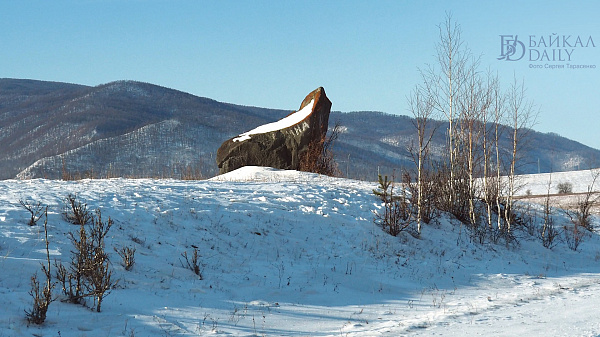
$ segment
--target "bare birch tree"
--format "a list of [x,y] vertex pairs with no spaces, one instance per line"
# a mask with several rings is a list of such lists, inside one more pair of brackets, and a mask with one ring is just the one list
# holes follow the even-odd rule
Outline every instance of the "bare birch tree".
[[484,122],[486,114],[491,105],[489,88],[487,83],[477,70],[479,64],[478,60],[474,60],[469,66],[465,75],[466,85],[458,104],[460,104],[459,131],[461,143],[459,147],[463,165],[460,169],[464,172],[465,179],[464,183],[464,188],[468,202],[468,216],[471,225],[476,226],[479,221],[475,203],[480,193],[480,189],[478,185],[480,177],[484,174],[483,165],[485,150],[485,137],[486,126]]
[[[417,168],[417,194],[416,198],[417,214],[417,232],[420,236],[421,230],[421,225],[424,216],[423,212],[424,206],[424,190],[426,185],[424,167],[429,153],[429,145],[436,129],[432,127],[433,107],[433,99],[423,87],[417,86],[413,91],[410,97],[408,98],[409,108],[414,118],[413,123],[417,131],[417,149],[413,151],[414,160]],[[431,203],[429,196],[427,196],[427,202]],[[427,216],[426,222],[429,222],[429,216]]]
[[494,148],[498,149],[499,134],[498,130],[500,121],[502,102],[498,77],[488,73],[486,86],[487,90],[486,95],[489,105],[486,110],[482,113],[482,150],[483,162],[482,167],[483,171],[482,176],[483,198],[486,209],[486,218],[488,228],[492,229],[493,206],[497,201],[497,197],[499,194],[497,181],[500,179],[496,175],[499,168],[493,162],[493,154]]
[[470,54],[469,50],[465,47],[461,38],[461,29],[459,25],[454,22],[451,15],[447,13],[446,18],[443,24],[439,26],[439,41],[436,46],[437,64],[439,67],[439,72],[434,66],[429,66],[426,72],[422,72],[424,87],[427,91],[427,96],[432,98],[433,108],[447,119],[449,124],[447,132],[448,150],[449,182],[448,208],[451,209],[454,202],[455,187],[454,189],[456,155],[457,151],[456,144],[455,122],[457,117],[457,102],[465,84],[465,70]]
[[535,122],[536,114],[533,103],[526,99],[525,88],[523,82],[519,83],[515,79],[507,94],[507,110],[508,116],[512,130],[510,137],[511,145],[511,151],[507,181],[504,211],[504,220],[506,224],[506,232],[510,233],[514,215],[513,211],[514,196],[517,191],[518,187],[515,181],[517,164],[520,158],[522,148],[526,145],[525,138]]
[[[451,15],[447,14],[445,21],[439,27],[439,41],[436,46],[436,62],[421,72],[422,84],[415,87],[408,100],[417,133],[417,146],[412,151],[416,169],[416,192],[413,200],[416,204],[417,222],[417,233],[421,233],[421,225],[424,219],[424,201],[429,197],[424,193],[427,188],[426,164],[428,160],[430,142],[433,136],[430,126],[433,116],[440,116],[447,120],[447,144],[446,157],[442,163],[429,163],[435,171],[429,176],[436,176],[430,183],[438,190],[435,196],[437,208],[452,214],[463,223],[471,225],[484,240],[487,230],[493,230],[492,220],[496,212],[498,232],[510,233],[514,215],[513,204],[517,186],[515,177],[525,138],[535,119],[534,105],[526,99],[524,85],[515,81],[506,94],[501,91],[498,77],[480,72],[478,58],[472,57],[471,52],[461,41],[461,27],[454,22]],[[481,226],[483,212],[487,213],[485,227]],[[482,208],[481,199],[485,205],[485,212]],[[510,145],[506,146],[507,139]]]

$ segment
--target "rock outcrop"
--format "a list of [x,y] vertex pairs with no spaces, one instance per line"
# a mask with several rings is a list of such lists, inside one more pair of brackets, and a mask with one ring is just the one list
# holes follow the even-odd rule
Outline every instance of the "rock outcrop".
[[224,142],[218,150],[216,159],[220,174],[229,172],[244,166],[264,166],[276,168],[298,170],[300,163],[300,158],[313,140],[321,140],[327,132],[331,103],[326,96],[323,88],[319,87],[306,96],[301,105],[299,110],[276,122],[263,125]]

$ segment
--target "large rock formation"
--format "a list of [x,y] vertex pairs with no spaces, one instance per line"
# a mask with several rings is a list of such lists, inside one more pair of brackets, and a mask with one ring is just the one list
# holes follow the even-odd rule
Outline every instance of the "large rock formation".
[[244,166],[264,166],[282,169],[290,169],[295,170],[299,168],[301,155],[308,149],[308,145],[314,140],[321,140],[327,132],[331,103],[326,96],[323,88],[319,87],[306,96],[301,105],[299,110],[276,122],[263,125],[224,142],[218,150],[216,159],[220,174],[229,172]]

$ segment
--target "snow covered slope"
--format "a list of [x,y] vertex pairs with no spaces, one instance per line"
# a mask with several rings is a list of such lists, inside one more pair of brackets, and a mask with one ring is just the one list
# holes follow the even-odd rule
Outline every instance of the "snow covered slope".
[[[472,244],[466,230],[443,217],[438,224],[425,226],[420,240],[404,234],[393,238],[374,225],[372,211],[379,206],[372,194],[374,183],[329,178],[307,173],[248,167],[209,181],[145,180],[86,180],[66,182],[46,180],[0,181],[0,336],[282,336],[304,336],[497,335],[599,336],[600,332],[600,242],[597,233],[586,239],[575,253],[562,243],[550,251],[539,242],[520,233],[519,246],[508,249],[503,246]],[[45,256],[42,226],[27,226],[28,214],[18,201],[40,202],[49,206],[50,257],[67,263],[72,249],[66,234],[78,228],[63,221],[64,198],[72,192],[91,209],[101,208],[104,219],[109,216],[115,221],[107,245],[118,286],[104,300],[101,314],[79,305],[52,302],[45,325],[28,327],[23,310],[31,310],[30,277],[37,272]],[[112,247],[136,247],[135,266],[127,272]],[[183,265],[182,252],[189,254],[198,246],[203,280]]]

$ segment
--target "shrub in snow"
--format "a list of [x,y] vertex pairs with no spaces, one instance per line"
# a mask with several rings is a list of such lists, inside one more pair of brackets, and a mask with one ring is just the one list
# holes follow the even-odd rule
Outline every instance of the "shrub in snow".
[[74,303],[80,303],[87,297],[92,297],[96,312],[101,312],[101,304],[103,299],[117,283],[111,278],[112,272],[109,267],[109,260],[105,248],[105,238],[113,223],[112,219],[108,218],[106,222],[102,220],[101,211],[96,209],[95,215],[88,212],[82,204],[76,201],[74,197],[69,196],[69,204],[71,208],[67,213],[73,215],[72,219],[75,219],[80,227],[78,233],[69,232],[68,235],[75,249],[72,253],[71,261],[68,268],[57,262],[56,264],[57,270],[56,276],[68,301]]
[[44,211],[45,218],[44,227],[46,250],[47,264],[42,266],[42,271],[46,278],[45,285],[40,289],[40,284],[37,278],[37,274],[33,275],[31,279],[31,284],[32,288],[29,293],[33,299],[33,306],[31,311],[25,311],[27,320],[29,323],[38,324],[44,323],[49,306],[52,301],[52,290],[54,286],[51,282],[51,268],[49,252],[49,247],[47,227],[47,206]]
[[341,173],[335,160],[333,152],[333,146],[339,135],[341,128],[340,124],[336,123],[336,124],[329,136],[314,140],[309,143],[307,151],[304,152],[300,159],[299,168],[300,171],[311,172],[331,176],[340,176]]
[[28,223],[29,226],[33,226],[37,224],[37,220],[38,222],[44,214],[44,207],[41,206],[41,203],[33,204],[19,200],[20,204],[30,213],[30,219]]
[[565,239],[570,249],[577,250],[578,246],[585,237],[589,236],[590,232],[594,232],[594,227],[591,216],[592,216],[592,207],[598,202],[599,198],[594,191],[594,186],[600,174],[600,170],[592,171],[592,181],[590,185],[588,185],[587,192],[578,198],[577,202],[574,209],[565,211],[572,224],[564,227]]
[[578,199],[575,210],[568,212],[569,218],[570,216],[572,222],[590,231],[594,231],[594,228],[591,217],[592,213],[592,209],[595,204],[597,204],[600,198],[594,190],[594,186],[597,180],[600,175],[600,170],[592,171],[592,181],[590,185],[588,185],[587,192],[582,195]]
[[563,228],[564,238],[567,245],[571,250],[576,251],[585,238],[590,233],[586,229],[580,226],[576,223],[572,223],[574,224],[564,226]]
[[122,259],[122,263],[124,267],[127,271],[131,270],[135,262],[135,253],[136,249],[135,248],[125,247],[120,248],[122,249],[117,249],[116,246],[114,249],[117,253]]
[[32,276],[31,280],[31,284],[32,288],[29,293],[33,298],[34,301],[32,311],[26,311],[26,317],[28,322],[35,324],[40,324],[44,323],[46,319],[47,311],[52,300],[52,284],[48,282],[44,285],[42,290],[40,290],[40,285],[36,275]]
[[69,194],[66,199],[66,205],[63,214],[65,220],[73,224],[78,225],[82,224],[87,225],[92,219],[93,214],[87,210],[87,205],[77,200],[76,196]]
[[198,256],[198,252],[197,248],[194,248],[191,258],[188,257],[187,252],[182,253],[181,255],[185,260],[186,264],[180,261],[181,262],[183,267],[192,270],[195,274],[199,276],[201,280],[203,279],[202,272],[201,274],[199,260]]
[[393,177],[389,181],[387,176],[382,177],[380,174],[378,177],[379,184],[378,189],[372,191],[374,194],[382,200],[382,211],[374,211],[375,217],[375,222],[391,235],[396,236],[401,232],[409,228],[411,215],[409,203],[406,197],[406,191],[402,188],[402,194],[398,195],[394,194],[394,184]]
[[544,207],[543,216],[543,223],[539,231],[543,246],[547,248],[552,248],[559,242],[556,240],[560,234],[560,232],[554,225],[554,219],[552,213],[552,209],[550,206],[550,199],[548,195],[543,206]]

